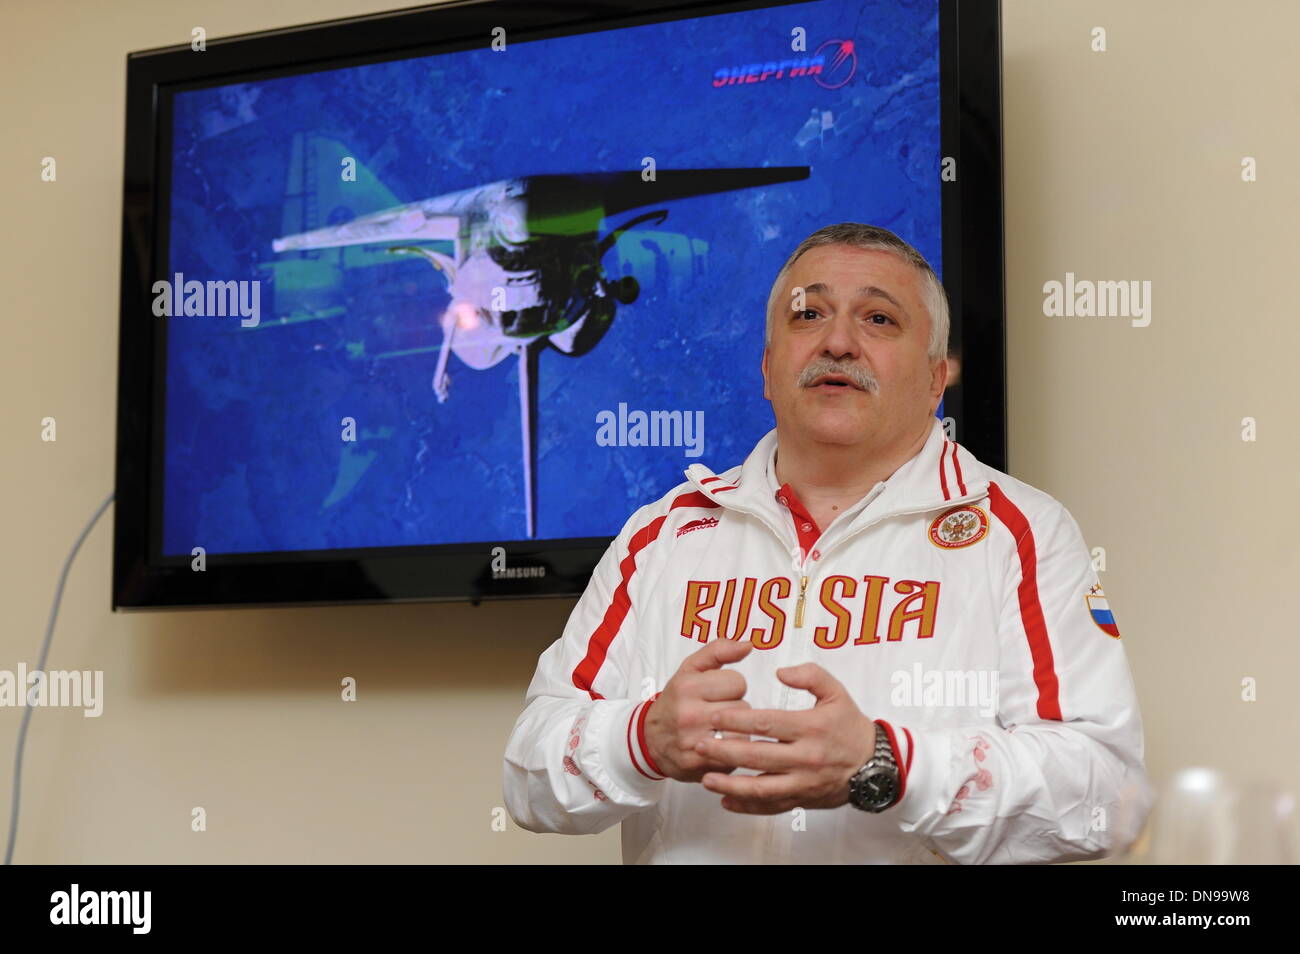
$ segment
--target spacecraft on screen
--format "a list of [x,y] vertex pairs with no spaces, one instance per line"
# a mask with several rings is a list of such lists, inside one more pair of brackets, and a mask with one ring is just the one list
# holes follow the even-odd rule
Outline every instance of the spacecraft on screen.
[[364,215],[342,224],[282,236],[271,243],[278,253],[361,245],[383,245],[392,256],[420,256],[444,277],[451,300],[439,318],[442,336],[431,386],[438,403],[448,402],[452,391],[451,354],[471,370],[485,370],[512,356],[518,359],[526,536],[535,537],[535,432],[537,357],[547,345],[566,355],[579,356],[593,350],[611,326],[618,306],[635,302],[641,288],[633,275],[612,278],[605,273],[603,259],[624,233],[645,223],[662,224],[669,212],[661,208],[634,215],[601,236],[602,222],[635,210],[690,197],[807,179],[809,166],[660,170],[648,182],[640,172],[537,175],[501,180]]

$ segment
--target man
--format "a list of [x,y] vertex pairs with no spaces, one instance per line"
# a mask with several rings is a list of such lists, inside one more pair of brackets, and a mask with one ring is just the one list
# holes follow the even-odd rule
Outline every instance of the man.
[[560,638],[543,653],[505,752],[504,793],[512,818],[532,832],[595,833],[621,821],[624,862],[813,863],[1040,863],[1097,858],[1128,848],[1154,799],[1144,770],[1141,718],[1122,645],[1077,522],[1054,498],[973,458],[933,417],[947,381],[948,309],[942,286],[919,253],[887,230],[847,222],[818,230],[798,247],[777,276],[769,300],[763,378],[777,423],[742,464],[717,475],[699,463],[686,470],[688,481],[634,514],[608,549]]

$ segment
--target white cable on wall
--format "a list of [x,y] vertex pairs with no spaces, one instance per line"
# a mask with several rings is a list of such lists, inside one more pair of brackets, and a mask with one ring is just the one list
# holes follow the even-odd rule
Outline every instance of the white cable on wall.
[[[64,587],[71,565],[83,542],[115,496],[111,491],[80,533],[65,561],[58,582],[36,670],[44,671]],[[33,706],[25,705],[16,748],[10,823],[4,865],[11,865],[16,841],[20,794],[23,751]]]

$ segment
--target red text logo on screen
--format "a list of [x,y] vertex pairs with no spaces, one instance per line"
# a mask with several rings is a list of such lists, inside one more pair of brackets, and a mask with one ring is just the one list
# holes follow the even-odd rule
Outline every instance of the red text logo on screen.
[[856,73],[857,60],[853,40],[835,39],[824,42],[813,55],[741,64],[717,69],[712,80],[713,88],[782,80],[811,79],[824,88],[837,89],[847,84]]

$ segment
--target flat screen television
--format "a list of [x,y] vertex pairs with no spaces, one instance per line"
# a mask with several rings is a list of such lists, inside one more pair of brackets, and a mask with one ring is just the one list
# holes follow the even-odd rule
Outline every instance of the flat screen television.
[[774,422],[760,374],[766,299],[776,272],[800,240],[824,225],[848,220],[887,227],[915,246],[938,271],[950,297],[955,378],[937,412],[960,441],[991,465],[1005,470],[1004,340],[999,8],[996,0],[821,0],[799,3],[463,2],[350,19],[131,54],[128,59],[113,603],[115,609],[576,596],[625,519],[678,484],[692,462],[722,471],[740,463]]

